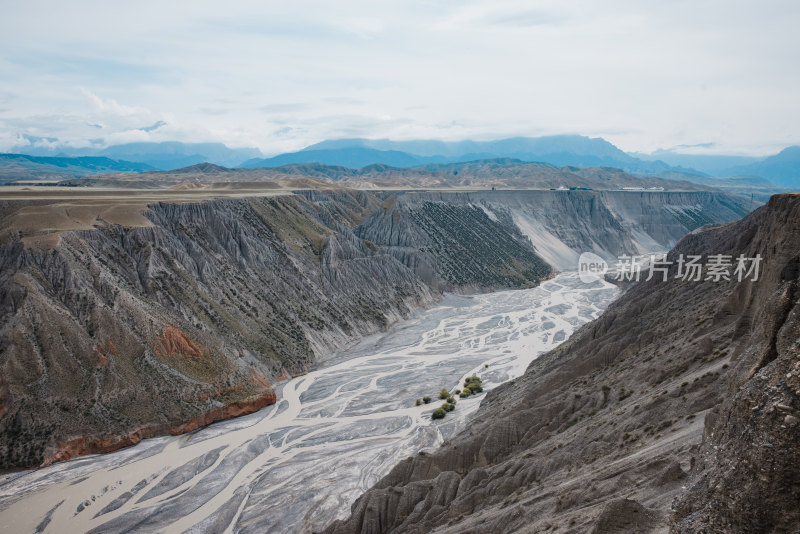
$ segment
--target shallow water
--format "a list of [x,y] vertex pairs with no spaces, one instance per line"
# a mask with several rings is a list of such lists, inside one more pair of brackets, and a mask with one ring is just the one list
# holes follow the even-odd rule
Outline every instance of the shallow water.
[[[571,335],[579,326],[598,316],[619,292],[608,283],[582,284],[575,274],[566,273],[533,289],[469,296],[447,295],[437,307],[423,312],[387,332],[366,338],[346,351],[327,357],[319,368],[282,385],[278,404],[247,416],[216,424],[183,436],[148,439],[131,448],[104,455],[87,456],[38,470],[0,476],[0,530],[11,532],[165,532],[302,532],[320,528],[336,517],[346,517],[353,501],[391,469],[399,460],[439,444],[459,430],[478,407],[483,394],[458,400],[456,409],[437,423],[430,419],[431,412],[440,405],[438,391],[458,388],[465,377],[478,373],[486,391],[523,373],[530,362]],[[429,405],[415,406],[415,400],[427,394],[436,399]]]

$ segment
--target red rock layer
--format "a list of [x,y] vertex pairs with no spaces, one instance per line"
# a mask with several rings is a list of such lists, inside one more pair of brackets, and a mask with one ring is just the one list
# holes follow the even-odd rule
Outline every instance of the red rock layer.
[[157,339],[154,349],[157,355],[165,359],[174,358],[197,359],[203,357],[203,351],[200,345],[194,342],[181,330],[173,326],[168,326],[161,335]]
[[273,390],[266,394],[237,402],[205,412],[180,425],[157,424],[144,426],[127,435],[114,435],[101,438],[94,438],[83,436],[77,437],[58,444],[45,450],[44,461],[40,467],[44,467],[59,462],[87,454],[107,453],[139,443],[141,440],[164,435],[177,435],[184,434],[219,421],[238,417],[252,413],[275,403],[277,399]]

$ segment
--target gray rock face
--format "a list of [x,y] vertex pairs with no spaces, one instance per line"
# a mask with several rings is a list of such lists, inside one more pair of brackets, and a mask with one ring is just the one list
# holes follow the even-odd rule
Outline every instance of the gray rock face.
[[550,272],[551,268],[535,253],[530,243],[510,219],[500,220],[491,217],[478,206],[472,204],[460,194],[449,194],[442,196],[408,193],[385,201],[382,209],[375,213],[356,229],[357,235],[372,242],[411,269],[428,284],[446,290],[471,290],[504,287],[527,287]]
[[[0,365],[2,369],[0,465],[37,465],[58,455],[108,450],[154,433],[179,432],[210,422],[204,415],[229,405],[273,395],[270,385],[278,377],[303,373],[314,361],[315,355],[398,321],[413,310],[433,303],[439,296],[396,259],[373,250],[330,211],[297,195],[249,200],[220,200],[198,204],[156,204],[147,215],[155,226],[142,228],[102,227],[94,231],[64,232],[57,247],[47,250],[25,249],[18,240],[2,246],[3,311]],[[144,427],[143,433],[127,438]]]
[[676,277],[677,265],[673,265],[667,283],[656,279],[635,284],[598,319],[586,325],[561,346],[535,361],[523,377],[490,391],[470,426],[433,453],[421,453],[404,461],[352,505],[350,518],[329,525],[328,534],[403,532],[514,532],[518,531],[601,532],[657,531],[696,532],[792,532],[800,529],[797,504],[800,449],[797,442],[796,414],[800,406],[800,306],[797,299],[800,280],[800,195],[781,195],[740,222],[685,237],[668,256],[674,262],[678,254],[761,255],[764,260],[759,281],[688,282]]
[[[89,452],[109,451],[153,435],[185,432],[219,419],[246,413],[274,401],[272,382],[305,371],[322,354],[389,325],[438,299],[443,289],[464,292],[533,285],[552,271],[546,260],[560,268],[575,268],[562,258],[588,248],[609,255],[664,248],[700,223],[733,221],[742,211],[731,197],[720,193],[506,192],[458,193],[373,193],[339,190],[335,191],[300,191],[293,195],[244,199],[220,199],[201,203],[153,204],[145,215],[153,226],[126,227],[99,222],[94,230],[62,231],[52,247],[24,246],[11,224],[4,228],[0,270],[0,467],[36,465]],[[3,203],[0,219],[8,221],[24,202]]]
[[559,270],[575,270],[580,252],[591,251],[613,262],[620,254],[635,254],[669,250],[688,232],[707,224],[719,224],[739,219],[749,212],[736,197],[713,192],[668,192],[505,190],[462,193],[411,192],[385,200],[382,211],[376,212],[355,230],[358,235],[383,247],[425,279],[448,288],[472,283],[484,287],[493,283],[480,282],[486,274],[475,270],[470,264],[471,259],[478,259],[488,268],[504,274],[501,285],[514,286],[514,268],[507,259],[508,251],[518,246],[520,234],[530,240],[539,256]]

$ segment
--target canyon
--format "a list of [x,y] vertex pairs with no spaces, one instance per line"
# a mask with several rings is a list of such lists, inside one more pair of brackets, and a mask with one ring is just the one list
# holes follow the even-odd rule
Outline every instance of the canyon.
[[150,439],[124,450],[62,462],[36,470],[0,475],[0,525],[17,532],[119,532],[140,531],[195,532],[305,532],[321,529],[336,518],[343,518],[351,503],[399,461],[423,449],[430,449],[469,424],[484,395],[458,399],[456,409],[439,422],[430,417],[441,401],[418,405],[414,400],[460,384],[466,376],[481,375],[485,391],[522,374],[531,360],[567,339],[576,328],[599,315],[620,291],[610,283],[583,284],[575,274],[561,274],[533,288],[468,295],[449,294],[429,310],[420,311],[386,331],[370,335],[345,350],[325,356],[313,370],[278,386],[279,404],[181,436]]
[[444,292],[479,292],[497,289],[533,287],[557,269],[571,268],[578,252],[591,249],[605,257],[670,248],[682,235],[704,224],[732,221],[747,212],[738,199],[719,192],[524,191],[440,192],[373,192],[342,189],[305,189],[258,196],[226,197],[225,192],[204,201],[94,198],[95,192],[61,188],[70,198],[8,200],[3,203],[0,355],[2,408],[0,450],[3,467],[41,465],[87,453],[110,451],[152,436],[185,431],[231,415],[246,413],[273,401],[273,384],[308,371],[320,355],[337,350],[437,302]]
[[[430,530],[443,519],[441,506],[464,513],[446,520],[473,530],[486,504],[469,484],[486,484],[483,473],[522,439],[505,410],[517,411],[520,401],[504,397],[526,384],[533,369],[576,342],[569,336],[587,321],[596,320],[619,291],[606,282],[585,285],[573,274],[580,252],[593,252],[613,264],[618,256],[664,252],[711,227],[740,219],[750,207],[744,199],[716,191],[522,190],[358,190],[303,178],[269,184],[216,184],[122,193],[97,187],[10,192],[0,211],[2,329],[0,333],[0,449],[3,468],[40,467],[37,471],[7,471],[0,483],[0,516],[17,530],[126,531],[135,528],[189,531],[288,532],[328,529],[333,532]],[[458,408],[439,424],[414,400],[478,373],[490,393],[458,402]],[[566,409],[561,398],[547,410],[547,433],[557,432]],[[568,402],[602,411],[615,385],[601,389],[604,401]],[[470,451],[490,412],[490,442]],[[665,524],[662,509],[648,508],[656,524]],[[458,457],[431,466],[455,446]],[[471,508],[455,500],[462,485]],[[543,397],[561,395],[564,384],[560,382]],[[570,524],[584,526],[593,519],[581,516]],[[412,461],[411,476],[398,475]],[[486,523],[502,530],[514,524]],[[578,428],[581,416],[565,422]],[[19,507],[41,511],[22,515]]]
[[800,108],[797,98],[800,2],[555,2],[477,2],[384,2],[68,3],[6,2],[0,21],[0,265],[0,534],[800,534]]
[[[535,360],[521,377],[491,390],[470,425],[434,451],[423,451],[401,462],[351,506],[351,516],[324,529],[328,534],[399,532],[502,532],[525,531],[574,532],[794,532],[800,528],[797,436],[800,407],[800,307],[800,195],[776,195],[769,203],[738,222],[686,235],[669,254],[669,276],[635,283],[596,320],[588,323],[557,348]],[[677,273],[679,255],[761,256],[764,264],[757,279],[688,280]]]

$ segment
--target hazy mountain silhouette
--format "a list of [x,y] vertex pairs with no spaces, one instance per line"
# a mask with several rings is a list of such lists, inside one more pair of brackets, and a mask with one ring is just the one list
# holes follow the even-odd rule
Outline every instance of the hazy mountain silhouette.
[[711,176],[729,176],[725,173],[732,167],[748,165],[761,161],[763,158],[740,156],[720,155],[686,154],[665,150],[658,150],[649,154],[643,153],[630,153],[631,156],[647,161],[661,161],[675,168],[681,168],[688,171],[693,170]]
[[281,154],[277,156],[263,159],[257,158],[246,161],[240,166],[245,168],[274,167],[293,164],[317,163],[321,164],[340,166],[356,169],[373,164],[383,164],[398,167],[409,167],[431,162],[445,162],[448,158],[440,157],[421,157],[395,150],[379,150],[371,148],[356,146],[339,148],[314,150],[306,149],[298,152]]
[[[61,157],[104,157],[114,160],[144,164],[156,170],[172,170],[208,162],[230,168],[240,167],[253,168],[305,164],[320,164],[358,169],[371,165],[385,165],[402,168],[434,164],[448,164],[482,160],[507,159],[548,164],[560,167],[614,167],[633,174],[674,178],[673,173],[681,173],[678,179],[707,184],[705,177],[751,176],[765,178],[777,186],[800,188],[800,147],[790,147],[775,155],[765,158],[683,154],[661,149],[650,154],[626,153],[605,139],[576,135],[557,135],[538,137],[518,137],[489,141],[464,141],[367,139],[361,138],[326,140],[297,151],[264,158],[257,148],[230,148],[221,143],[184,143],[175,141],[154,143],[131,143],[100,148],[44,147],[16,147],[15,152],[32,156]],[[146,169],[109,167],[114,171],[125,170],[135,172]],[[90,161],[83,174],[96,174]],[[81,161],[72,161],[70,167],[83,167]]]
[[101,156],[113,159],[147,164],[151,167],[160,170],[171,170],[207,162],[234,168],[249,159],[263,155],[257,148],[230,148],[221,143],[185,143],[174,141],[166,142],[145,142],[114,145],[104,148],[94,148],[88,147],[76,148],[64,146],[48,147],[14,147],[15,152],[36,156],[65,157],[92,156]]
[[729,175],[753,175],[760,176],[769,180],[774,184],[795,189],[800,188],[800,146],[792,146],[786,148],[779,153],[775,155],[753,164],[731,168],[726,171]]
[[20,181],[62,180],[81,176],[123,172],[141,172],[155,170],[152,166],[142,163],[116,160],[105,157],[51,157],[33,156],[22,154],[0,154],[0,185]]
[[469,140],[453,142],[426,140],[395,141],[387,139],[374,140],[358,138],[322,141],[297,152],[284,154],[271,158],[250,160],[244,163],[245,167],[273,167],[287,164],[306,163],[318,163],[358,168],[371,164],[384,164],[403,167],[434,163],[454,163],[479,160],[505,158],[544,163],[559,166],[602,166],[619,168],[631,172],[652,173],[671,169],[668,165],[657,161],[643,161],[629,155],[604,139],[575,135],[559,135],[533,138],[520,137],[491,141],[475,141]]

